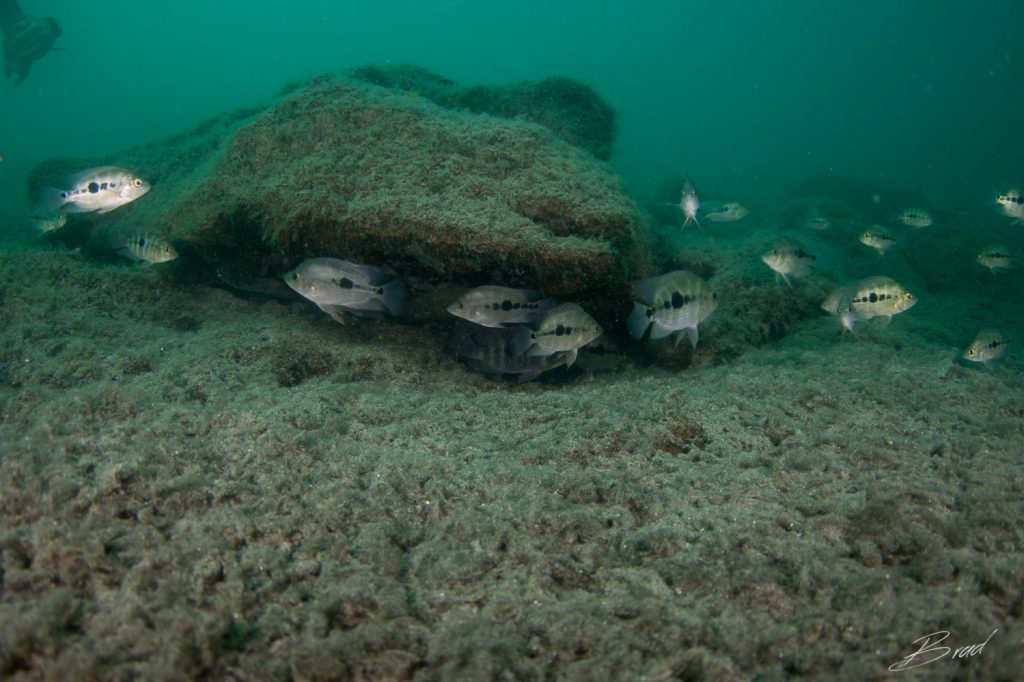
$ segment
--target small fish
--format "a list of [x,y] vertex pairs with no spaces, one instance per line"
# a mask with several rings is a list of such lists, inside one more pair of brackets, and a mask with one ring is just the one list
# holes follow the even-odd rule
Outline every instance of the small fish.
[[859,242],[864,245],[873,248],[878,251],[880,256],[884,256],[887,251],[895,244],[895,240],[883,231],[882,226],[874,225],[859,236]]
[[721,223],[738,221],[749,215],[749,210],[744,206],[737,202],[705,202],[703,205],[705,219],[710,222]]
[[822,308],[840,318],[843,328],[852,332],[855,322],[880,317],[885,318],[887,324],[894,315],[905,311],[916,305],[917,299],[901,285],[893,279],[881,275],[860,280],[833,292],[822,304]]
[[517,324],[534,322],[547,309],[554,305],[553,299],[545,299],[539,291],[508,288],[499,286],[481,286],[467,292],[456,301],[447,307],[447,311],[456,316],[486,327],[499,328],[507,324]]
[[457,355],[473,368],[485,373],[515,375],[519,382],[531,381],[542,373],[565,364],[569,356],[569,351],[560,351],[547,356],[519,354],[512,351],[513,342],[519,332],[519,329],[503,327],[494,328],[475,325],[459,325],[453,334],[452,347]]
[[68,219],[66,214],[60,213],[58,214],[40,214],[34,215],[32,219],[34,227],[40,232],[44,234],[61,228],[66,225]]
[[981,265],[988,268],[995,274],[1000,270],[1004,270],[1014,268],[1019,265],[1018,261],[1005,246],[991,245],[982,250],[976,257],[977,262]]
[[831,222],[828,217],[813,209],[808,215],[804,222],[805,227],[819,231],[823,231],[828,230],[831,226]]
[[838,317],[842,327],[844,336],[847,331],[854,333],[854,324],[856,320],[856,316],[852,308],[853,289],[849,286],[845,286],[835,290],[821,303],[821,308],[830,314]]
[[639,300],[634,302],[634,307],[628,319],[629,332],[634,339],[641,339],[647,330],[651,328],[650,339],[657,340],[674,334],[676,347],[684,336],[689,339],[695,349],[698,341],[698,325],[710,316],[718,306],[717,293],[703,280],[690,272],[680,270],[632,283],[633,288]]
[[580,306],[574,303],[562,303],[548,310],[540,320],[531,327],[521,326],[510,343],[510,350],[515,354],[549,357],[557,352],[566,352],[565,363],[566,367],[571,367],[577,356],[578,349],[598,338],[602,333],[602,329],[592,317]]
[[303,262],[284,276],[285,283],[298,293],[312,302],[338,322],[345,323],[344,312],[367,317],[380,317],[384,314],[399,315],[405,300],[405,289],[402,283],[389,277],[382,269],[373,266],[357,264],[334,258],[313,258]]
[[1003,333],[995,329],[986,329],[979,332],[974,340],[964,352],[963,358],[972,361],[988,364],[1000,358],[1005,354],[1009,340]]
[[680,207],[685,217],[683,228],[689,225],[691,222],[700,227],[700,223],[697,219],[697,215],[700,208],[700,202],[694,186],[691,181],[687,179],[684,183],[681,194]]
[[89,169],[68,177],[62,182],[60,188],[45,187],[40,191],[39,206],[41,210],[50,212],[77,213],[93,212],[106,213],[135,200],[147,193],[150,188],[149,183],[135,175],[130,171],[110,166]]
[[917,208],[908,208],[899,213],[897,220],[904,225],[915,228],[922,228],[931,226],[933,223],[932,215],[923,209]]
[[162,237],[138,234],[130,235],[114,235],[108,242],[108,246],[117,250],[120,255],[140,262],[147,265],[172,261],[177,258],[178,254],[171,243]]
[[1024,194],[1019,190],[1014,189],[997,196],[996,201],[1001,208],[1003,213],[1007,216],[1015,219],[1014,224],[1024,222]]
[[789,275],[798,278],[810,274],[816,256],[807,252],[803,247],[788,241],[781,241],[772,249],[762,254],[761,260],[790,286]]

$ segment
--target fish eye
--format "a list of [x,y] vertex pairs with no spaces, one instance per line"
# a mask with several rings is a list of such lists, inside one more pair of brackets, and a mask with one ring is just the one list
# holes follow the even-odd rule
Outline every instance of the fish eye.
[[142,180],[136,177],[133,181],[133,185],[136,187],[140,187],[142,184]]
[[298,281],[299,277],[297,273],[293,273],[291,277],[292,281]]

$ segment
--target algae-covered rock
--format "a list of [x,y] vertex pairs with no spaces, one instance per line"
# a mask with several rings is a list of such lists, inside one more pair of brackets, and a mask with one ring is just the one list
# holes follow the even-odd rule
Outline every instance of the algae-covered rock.
[[591,87],[568,78],[550,77],[538,82],[523,82],[499,86],[481,86],[462,87],[448,79],[416,66],[406,65],[368,66],[354,70],[351,75],[355,79],[382,86],[400,89],[416,96],[422,96],[447,108],[464,108],[477,113],[486,113],[507,118],[522,118],[547,127],[567,141],[589,151],[602,160],[610,159],[616,129],[614,111]]
[[[101,160],[130,168],[154,184],[148,196],[109,214],[81,216],[106,231],[141,225],[161,231],[198,259],[233,276],[278,276],[308,256],[330,256],[370,262],[436,280],[536,287],[550,295],[600,299],[610,292],[621,298],[625,282],[646,268],[645,223],[619,179],[603,163],[539,125],[444,108],[421,97],[338,77],[317,77],[262,110],[222,116],[187,134]],[[30,180],[30,191],[57,173],[55,164],[41,166]]]

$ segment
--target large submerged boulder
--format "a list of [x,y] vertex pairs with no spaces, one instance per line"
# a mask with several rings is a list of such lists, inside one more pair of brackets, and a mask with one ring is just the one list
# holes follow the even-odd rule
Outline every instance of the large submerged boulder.
[[[77,168],[108,163],[130,168],[154,185],[146,197],[108,214],[75,217],[96,232],[141,228],[162,232],[197,260],[236,277],[277,276],[310,256],[332,256],[375,263],[429,280],[474,284],[487,282],[540,288],[548,295],[622,303],[627,294],[624,284],[647,270],[646,223],[619,180],[603,162],[540,124],[441,106],[426,97],[349,78],[323,76],[294,87],[268,107],[220,116],[183,135],[107,158],[77,161]],[[38,167],[30,179],[30,192],[49,181],[68,162],[54,162]]]

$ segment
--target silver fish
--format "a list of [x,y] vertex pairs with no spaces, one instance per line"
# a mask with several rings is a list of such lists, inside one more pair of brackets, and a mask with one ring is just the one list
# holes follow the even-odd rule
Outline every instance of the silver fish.
[[55,214],[41,214],[34,215],[32,219],[34,227],[40,232],[44,234],[61,228],[66,225],[68,219],[66,214],[61,213]]
[[909,309],[918,302],[915,296],[890,277],[876,276],[860,280],[833,292],[822,304],[822,308],[840,318],[843,328],[852,332],[855,322],[880,317],[885,318],[887,324],[893,316]]
[[887,251],[895,244],[895,240],[883,231],[882,226],[874,225],[859,236],[859,243],[877,250],[880,256],[884,256]]
[[285,283],[298,293],[312,302],[338,322],[345,323],[344,312],[367,317],[379,317],[386,313],[395,316],[400,314],[405,298],[405,288],[401,282],[390,277],[381,269],[373,266],[357,264],[334,258],[313,258],[303,262],[284,276]]
[[856,321],[856,315],[852,308],[853,288],[848,286],[835,289],[821,304],[821,308],[827,312],[838,317],[843,331],[843,336],[848,331],[854,334],[854,325]]
[[127,170],[110,166],[89,169],[68,177],[61,184],[61,188],[45,187],[40,191],[39,206],[41,210],[50,212],[77,213],[93,212],[106,213],[135,200],[147,193],[150,188],[149,183]]
[[991,245],[982,250],[977,256],[976,259],[979,264],[990,269],[994,274],[1001,270],[1005,270],[1017,267],[1019,263],[1018,261],[1005,246],[997,245]]
[[737,202],[705,202],[703,205],[705,219],[710,222],[721,223],[738,221],[749,215],[749,209]]
[[685,217],[683,226],[684,228],[692,222],[700,226],[697,216],[700,206],[700,202],[694,186],[691,181],[687,179],[684,183],[681,194],[680,207]]
[[1003,333],[995,329],[986,329],[979,332],[975,339],[964,352],[963,356],[966,360],[988,364],[1002,357],[1006,352],[1009,340]]
[[650,339],[655,340],[675,334],[675,346],[686,336],[695,349],[698,341],[698,325],[712,314],[718,305],[717,293],[702,279],[687,271],[674,271],[663,275],[635,282],[632,286],[638,298],[628,320],[629,332],[634,339],[641,339],[647,330],[651,328]]
[[566,351],[555,352],[548,356],[530,355],[513,352],[514,341],[520,330],[506,327],[492,328],[474,325],[460,325],[453,335],[452,346],[456,354],[476,370],[491,374],[506,374],[516,376],[519,382],[531,381],[544,372],[566,364],[570,354]]
[[928,212],[920,208],[908,208],[898,214],[897,219],[899,222],[910,227],[919,228],[927,227],[933,225],[933,218]]
[[456,316],[486,327],[500,328],[508,324],[517,324],[534,322],[549,308],[554,304],[553,299],[545,299],[540,292],[533,290],[516,289],[498,286],[481,286],[469,291],[447,307],[447,311]]
[[790,286],[789,275],[797,278],[809,275],[816,257],[797,244],[786,241],[782,241],[761,256],[762,261]]
[[108,241],[108,246],[118,250],[119,255],[141,262],[146,265],[171,261],[177,258],[178,254],[171,243],[162,237],[142,234],[133,234],[129,235],[116,235]]
[[510,348],[513,353],[547,357],[560,352],[566,352],[565,367],[571,367],[577,356],[578,349],[598,338],[602,333],[602,329],[592,317],[580,306],[574,303],[561,303],[546,312],[542,318],[531,327],[520,327],[511,342]]
[[997,196],[996,201],[1005,215],[1014,219],[1014,224],[1024,222],[1024,193],[1017,189],[1013,189]]

